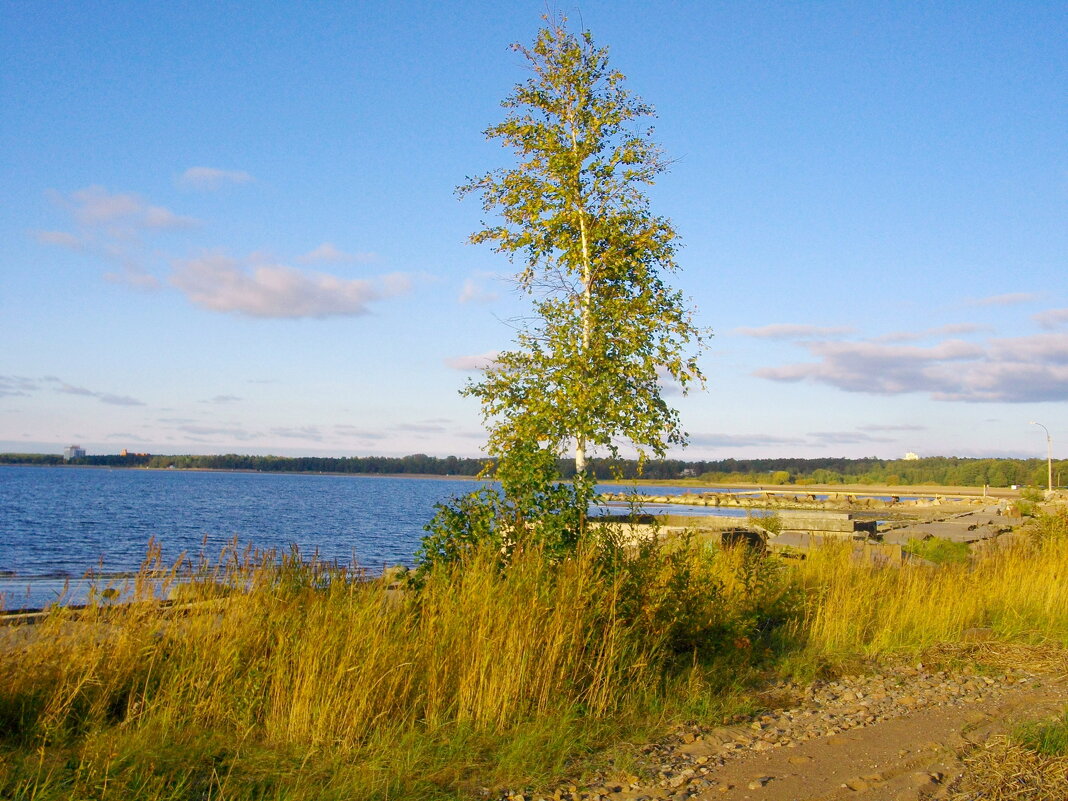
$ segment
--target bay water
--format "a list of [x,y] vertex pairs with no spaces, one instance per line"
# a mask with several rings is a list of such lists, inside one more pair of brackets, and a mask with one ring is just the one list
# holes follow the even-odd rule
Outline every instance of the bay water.
[[[229,541],[263,550],[298,547],[302,554],[378,572],[387,565],[411,564],[435,505],[476,489],[478,482],[464,478],[434,478],[59,467],[0,466],[0,602],[3,608],[39,608],[53,602],[80,603],[88,596],[89,574],[99,583],[137,571],[153,539],[161,548],[165,565],[184,555],[196,559],[202,554],[215,561]],[[648,490],[658,495],[680,494],[686,489],[659,486]],[[742,510],[718,510],[743,517]]]

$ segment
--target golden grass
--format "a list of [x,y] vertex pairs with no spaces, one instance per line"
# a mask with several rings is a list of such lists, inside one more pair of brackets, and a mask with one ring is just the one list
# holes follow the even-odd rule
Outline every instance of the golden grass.
[[[418,592],[407,592],[285,555],[282,559],[226,559],[224,567],[183,588],[183,595],[209,598],[182,610],[161,608],[154,596],[170,591],[174,579],[145,571],[138,579],[133,602],[78,611],[56,608],[31,633],[0,650],[0,740],[19,755],[0,779],[0,796],[47,797],[65,781],[93,797],[120,797],[136,788],[147,797],[181,797],[220,784],[220,765],[242,777],[254,763],[289,765],[283,797],[302,797],[303,787],[320,787],[325,763],[344,797],[372,798],[386,792],[416,796],[466,785],[469,775],[494,763],[559,770],[567,755],[605,737],[605,722],[647,721],[663,703],[668,666],[692,627],[745,635],[760,593],[752,590],[753,559],[738,552],[713,555],[695,550],[630,561],[614,574],[601,569],[601,554],[592,547],[555,566],[536,552],[518,554],[504,575],[494,553],[475,554],[464,564],[434,571]],[[185,762],[159,756],[149,744],[162,742],[187,755]],[[94,778],[108,774],[111,791],[89,792]],[[25,758],[40,748],[40,765]]]
[[965,774],[953,787],[948,797],[954,801],[1064,801],[1068,784],[1068,756],[1045,756],[1014,742],[1010,738],[999,736],[964,758]]
[[[915,650],[995,664],[1026,658],[1046,670],[1068,669],[1068,523],[1063,515],[1043,520],[1032,543],[937,568],[879,568],[854,563],[847,548],[826,547],[802,561],[757,558],[741,549],[719,550],[693,541],[631,555],[607,571],[604,553],[590,547],[555,565],[533,550],[518,554],[503,574],[495,553],[475,553],[462,565],[433,571],[418,593],[300,559],[298,553],[267,559],[227,552],[222,565],[181,590],[192,606],[163,608],[155,597],[173,590],[175,575],[150,562],[135,584],[134,602],[76,612],[56,608],[27,636],[9,630],[0,647],[0,797],[17,799],[112,798],[350,799],[458,797],[483,785],[548,782],[576,757],[674,719],[721,715],[726,697],[755,666],[768,673],[807,671],[860,658]],[[967,643],[966,631],[989,628],[990,641]]]
[[1046,539],[1039,546],[1021,545],[987,555],[966,564],[890,569],[854,564],[849,557],[849,545],[823,547],[792,567],[793,580],[803,589],[806,599],[804,614],[792,622],[790,630],[802,642],[810,656],[831,659],[848,655],[871,656],[903,650],[921,650],[942,642],[958,642],[969,629],[988,628],[1001,641],[1068,643],[1068,537]]

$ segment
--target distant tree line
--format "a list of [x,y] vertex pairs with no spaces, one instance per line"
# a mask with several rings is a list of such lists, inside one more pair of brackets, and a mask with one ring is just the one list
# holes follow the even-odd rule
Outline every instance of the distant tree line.
[[0,454],[0,463],[52,465],[62,464],[91,466],[225,470],[242,470],[266,472],[320,472],[366,474],[406,474],[475,476],[480,472],[486,460],[451,456],[442,458],[419,454],[400,457],[289,457],[230,454],[214,455],[174,455],[128,454],[89,455],[67,461],[61,455],[45,454]]
[[[987,459],[948,457],[930,457],[912,460],[885,460],[874,458],[848,459],[843,458],[728,460],[695,464],[696,473],[705,481],[728,483],[734,482],[778,485],[835,484],[870,484],[900,486],[932,485],[1005,487],[1011,485],[1044,487],[1047,483],[1047,462],[1043,459]],[[1053,468],[1055,486],[1068,479],[1068,461],[1054,461]]]
[[[699,479],[708,483],[740,483],[764,485],[857,484],[908,486],[933,485],[1006,487],[1012,485],[1045,487],[1047,479],[1046,460],[992,459],[933,457],[910,460],[883,460],[872,457],[858,459],[836,458],[734,459],[689,461],[673,459],[646,461],[640,477],[659,480]],[[437,457],[420,454],[399,457],[290,457],[229,454],[219,455],[91,455],[66,462],[61,454],[0,454],[0,464],[55,465],[232,470],[271,472],[310,472],[381,475],[435,475],[476,476],[487,465],[485,458]],[[631,479],[639,476],[636,460],[616,459],[591,460],[590,468],[598,480]],[[1068,479],[1068,461],[1053,462],[1055,485]],[[573,460],[559,460],[560,476],[570,479],[575,469]]]

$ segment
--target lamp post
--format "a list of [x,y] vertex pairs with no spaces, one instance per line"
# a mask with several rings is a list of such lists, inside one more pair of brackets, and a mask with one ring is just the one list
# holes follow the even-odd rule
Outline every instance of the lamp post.
[[1048,487],[1048,490],[1051,494],[1053,490],[1052,467],[1052,440],[1048,429],[1042,424],[1031,420],[1031,424],[1041,427],[1046,432],[1047,446]]

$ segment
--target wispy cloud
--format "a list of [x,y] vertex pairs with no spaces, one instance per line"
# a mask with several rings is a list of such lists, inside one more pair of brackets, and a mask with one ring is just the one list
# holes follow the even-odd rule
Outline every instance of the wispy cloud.
[[338,248],[330,242],[324,242],[316,248],[298,257],[297,261],[303,263],[348,263],[357,262],[366,263],[376,261],[378,255],[368,252],[349,253]]
[[390,436],[383,431],[363,429],[349,424],[335,424],[334,429],[335,433],[340,436],[353,438],[362,440],[375,441],[386,439]]
[[765,339],[781,339],[785,340],[798,339],[827,338],[849,335],[855,330],[848,327],[824,327],[812,325],[796,324],[773,324],[755,328],[745,327],[734,329],[733,333],[744,336]]
[[254,178],[247,172],[236,170],[229,170],[199,166],[187,168],[177,179],[178,185],[184,188],[206,191],[213,191],[227,185],[250,183]]
[[54,388],[56,392],[73,395],[94,398],[105,404],[123,406],[145,406],[145,403],[133,397],[98,391],[70,384],[54,377],[48,377],[48,381],[56,385]]
[[186,228],[200,224],[193,218],[180,215],[162,206],[151,205],[135,193],[111,193],[104,186],[95,185],[66,195],[54,194],[60,203],[69,209],[78,223],[91,227],[107,227],[115,235],[127,235],[138,230]]
[[862,431],[877,432],[914,432],[927,430],[926,426],[911,424],[867,424],[857,428]]
[[201,400],[200,402],[206,404],[221,405],[241,401],[241,397],[233,395],[220,394],[208,399]]
[[150,441],[140,436],[135,434],[124,432],[117,432],[106,435],[104,439],[111,441],[118,441],[144,443]]
[[38,230],[30,233],[39,243],[56,246],[79,252],[85,250],[86,244],[83,240],[71,233],[60,231],[46,231]]
[[876,337],[871,341],[880,342],[904,342],[917,341],[945,336],[962,335],[993,330],[991,326],[973,323],[954,323],[912,332],[895,332]]
[[323,436],[320,430],[314,426],[304,426],[302,427],[280,427],[271,429],[270,434],[277,437],[306,440],[319,442],[323,440]]
[[209,253],[198,258],[177,262],[170,280],[193,304],[209,310],[263,318],[324,318],[336,316],[356,316],[368,314],[372,302],[407,292],[410,287],[410,279],[398,273],[373,280],[363,279],[343,279],[329,274],[302,271],[292,267],[250,259],[242,262],[218,253]]
[[146,245],[145,241],[149,236],[169,230],[190,228],[199,225],[199,221],[176,213],[167,208],[149,203],[138,194],[130,192],[112,192],[101,186],[95,185],[68,194],[52,191],[48,193],[57,206],[69,214],[77,231],[34,231],[30,233],[39,243],[87,253],[114,267],[103,275],[105,280],[143,290],[159,289],[160,281],[148,268],[162,257]]
[[10,376],[0,375],[0,397],[4,397],[27,396],[39,389],[38,385],[33,379],[17,376]]
[[469,278],[465,280],[458,298],[458,302],[462,304],[479,303],[489,303],[499,299],[499,293],[495,291],[487,289],[474,279]]
[[873,436],[861,431],[843,431],[841,432],[811,432],[807,435],[818,445],[837,445],[879,443],[887,443],[895,441],[891,438]]
[[1068,323],[1068,308],[1062,309],[1052,309],[1037,313],[1031,317],[1040,327],[1050,330],[1060,327]]
[[111,283],[122,284],[140,290],[154,290],[160,287],[160,280],[135,261],[123,259],[119,271],[110,271],[104,274],[104,279]]
[[477,371],[485,369],[494,363],[498,355],[498,351],[491,351],[483,354],[460,356],[445,359],[445,365],[455,370],[466,371]]
[[392,426],[391,430],[408,433],[419,433],[423,434],[444,433],[448,430],[442,424],[431,422],[422,422],[420,423],[403,423]]
[[1010,306],[1023,304],[1036,301],[1039,297],[1037,293],[1018,292],[997,295],[967,300],[968,305],[977,306]]
[[757,447],[769,445],[805,445],[805,439],[794,437],[785,437],[762,434],[701,433],[690,435],[689,440],[691,445],[701,447]]
[[753,374],[766,379],[783,382],[808,381],[826,384],[846,391],[888,395],[925,392],[934,400],[974,402],[1032,402],[1068,400],[1068,333],[1052,333],[1023,337],[994,339],[982,344],[951,340],[929,347],[890,345],[868,342],[810,342],[803,345],[818,361],[759,369]]
[[243,441],[251,440],[259,436],[239,426],[235,425],[211,426],[195,424],[183,424],[175,428],[184,434],[202,437],[217,437],[221,436]]

